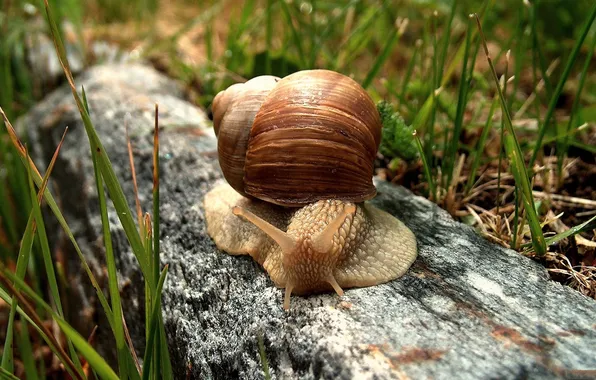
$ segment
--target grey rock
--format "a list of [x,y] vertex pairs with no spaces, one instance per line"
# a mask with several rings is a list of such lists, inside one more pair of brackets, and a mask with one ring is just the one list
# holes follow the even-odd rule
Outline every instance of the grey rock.
[[[181,90],[171,81],[147,68],[136,66],[109,66],[93,68],[76,81],[86,89],[93,120],[133,206],[132,186],[123,127],[128,124],[133,141],[141,201],[145,210],[150,210],[153,103],[160,103],[161,147],[161,235],[162,263],[171,265],[163,296],[163,314],[176,378],[264,379],[258,348],[258,336],[262,335],[272,377],[277,379],[352,378],[378,379],[405,378],[473,379],[478,378],[587,378],[596,374],[596,302],[549,279],[545,268],[513,251],[496,246],[479,237],[474,230],[453,220],[447,213],[430,202],[402,188],[378,181],[379,195],[371,202],[403,220],[416,233],[420,256],[405,277],[375,287],[347,290],[344,297],[328,294],[293,298],[290,312],[282,310],[282,291],[275,288],[262,268],[249,257],[233,257],[218,251],[206,232],[202,202],[204,194],[222,178],[216,159],[216,142],[201,111],[181,100]],[[83,248],[101,278],[103,261],[99,218],[86,137],[67,89],[61,88],[32,110],[19,124],[26,127],[36,160],[44,168],[66,124],[71,127],[54,175],[56,192]],[[143,349],[143,289],[138,267],[113,211],[111,217],[126,316],[137,349]],[[100,309],[71,249],[63,248],[68,254],[69,274],[83,305],[96,310]],[[109,342],[99,346],[109,352]]]
[[[41,17],[34,8],[32,16],[30,30],[25,36],[26,52],[26,60],[30,70],[36,92],[47,88],[54,89],[56,85],[64,80],[63,70],[55,50],[54,44],[46,25],[45,14]],[[74,25],[65,21],[62,27],[66,37],[64,42],[65,50],[71,71],[75,74],[81,73],[89,61],[104,64],[129,63],[137,59],[138,54],[132,54],[120,50],[117,45],[103,41],[93,41],[87,46],[82,46],[79,40]]]
[[[40,86],[47,87],[51,87],[64,77],[63,71],[56,53],[51,34],[45,25],[45,21],[43,17],[36,16],[31,22],[31,28],[33,31],[28,33],[25,40],[27,51],[27,62],[30,68],[33,80]],[[85,64],[84,54],[79,44],[67,40],[65,43],[65,50],[71,69],[73,73],[81,73]],[[71,35],[75,35],[74,28],[71,23],[66,23],[63,27],[65,31]]]

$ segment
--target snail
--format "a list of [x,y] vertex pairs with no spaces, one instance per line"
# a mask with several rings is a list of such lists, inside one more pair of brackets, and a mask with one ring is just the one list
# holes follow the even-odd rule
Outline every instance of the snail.
[[349,77],[329,70],[306,70],[282,78],[263,76],[232,86],[216,95],[212,105],[214,127],[218,140],[219,163],[227,183],[216,187],[206,194],[204,201],[207,230],[218,248],[232,255],[250,255],[265,269],[276,286],[285,289],[284,308],[289,309],[291,294],[303,295],[334,290],[341,297],[344,288],[372,286],[398,278],[406,272],[417,256],[416,238],[402,221],[366,202],[377,194],[372,181],[374,162],[381,138],[381,123],[379,114],[372,100],[362,87]]

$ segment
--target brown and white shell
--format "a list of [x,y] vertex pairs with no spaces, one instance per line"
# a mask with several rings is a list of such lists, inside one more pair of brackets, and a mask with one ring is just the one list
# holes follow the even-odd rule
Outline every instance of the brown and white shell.
[[345,201],[360,202],[373,198],[376,192],[372,179],[376,154],[381,138],[381,124],[380,117],[373,101],[363,88],[351,78],[335,72],[326,70],[308,70],[298,72],[281,79],[271,76],[257,77],[243,84],[236,84],[218,94],[213,103],[214,126],[218,139],[219,161],[226,180],[240,194],[285,206],[300,206],[326,199],[340,199]]

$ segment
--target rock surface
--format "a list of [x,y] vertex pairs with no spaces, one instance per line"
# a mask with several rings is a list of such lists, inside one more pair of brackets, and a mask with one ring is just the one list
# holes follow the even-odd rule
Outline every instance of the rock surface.
[[[164,317],[176,378],[263,379],[257,336],[262,335],[272,377],[280,379],[309,378],[447,378],[587,378],[596,374],[596,303],[571,289],[550,281],[544,268],[517,253],[489,243],[431,203],[400,187],[378,182],[379,195],[371,202],[403,220],[416,234],[420,256],[406,276],[386,284],[368,288],[347,290],[343,298],[330,294],[293,298],[290,312],[282,310],[282,291],[275,288],[264,272],[250,257],[232,257],[217,250],[206,232],[202,202],[204,194],[221,178],[213,134],[203,113],[181,99],[181,93],[176,84],[146,67],[132,65],[95,67],[76,81],[85,87],[94,123],[133,205],[131,178],[126,150],[124,125],[128,125],[132,137],[141,201],[147,211],[150,207],[153,104],[160,104],[161,146],[161,188],[162,262],[171,265],[163,296]],[[45,167],[66,124],[70,127],[55,173],[55,190],[80,243],[99,276],[103,278],[100,222],[87,140],[69,90],[62,87],[33,109],[18,125],[27,131],[38,165]],[[114,213],[111,214],[126,317],[138,349],[143,346],[143,295],[141,275]],[[76,291],[84,307],[71,309],[71,314],[80,316],[100,309],[69,245],[64,244],[71,284],[83,283]],[[108,340],[97,339],[106,351],[112,350]]]

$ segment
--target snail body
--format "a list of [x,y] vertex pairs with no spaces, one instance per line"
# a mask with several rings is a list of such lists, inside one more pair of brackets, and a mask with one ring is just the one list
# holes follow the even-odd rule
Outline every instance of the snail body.
[[282,79],[270,76],[258,77],[243,84],[236,84],[218,94],[213,103],[214,126],[218,140],[219,162],[228,184],[217,186],[205,196],[207,230],[219,248],[233,255],[248,254],[263,266],[276,286],[285,288],[284,308],[289,309],[290,294],[307,294],[333,290],[342,295],[342,288],[372,286],[402,276],[417,257],[416,238],[403,223],[391,215],[364,202],[377,194],[372,181],[374,162],[381,137],[381,123],[376,107],[366,92],[353,80],[335,72],[324,70],[310,70],[296,73]]

